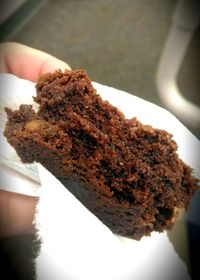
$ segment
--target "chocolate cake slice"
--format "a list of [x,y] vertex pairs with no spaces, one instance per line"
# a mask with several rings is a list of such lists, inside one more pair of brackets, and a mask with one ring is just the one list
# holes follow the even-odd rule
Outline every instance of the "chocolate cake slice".
[[131,119],[126,119],[122,112],[101,98],[93,87],[85,71],[81,70],[49,73],[40,78],[36,86],[37,95],[34,99],[39,105],[38,112],[34,111],[31,105],[22,105],[15,111],[6,108],[8,119],[4,133],[9,143],[14,147],[22,162],[26,163],[39,162],[53,174],[93,213],[115,233],[137,239],[154,231],[160,232],[173,226],[177,209],[187,207],[191,198],[198,186],[198,180],[193,177],[191,168],[182,162],[176,152],[177,146],[170,134],[163,130],[155,129],[148,125],[144,125],[135,118]]

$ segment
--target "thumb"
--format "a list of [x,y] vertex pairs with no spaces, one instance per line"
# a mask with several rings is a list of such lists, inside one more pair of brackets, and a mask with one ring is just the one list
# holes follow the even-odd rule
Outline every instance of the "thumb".
[[58,69],[60,69],[62,71],[67,70],[65,69],[70,70],[71,70],[70,66],[66,63],[65,62],[54,57],[49,55],[44,61],[41,66],[39,74],[40,76],[48,72],[52,72]]
[[70,70],[71,69],[69,65],[61,60],[60,60],[49,54],[39,50],[17,43],[11,42],[0,44],[0,72],[10,73],[15,75],[21,78],[29,80],[35,82],[39,77],[45,73],[54,71],[55,69],[59,69],[63,70],[66,69]]

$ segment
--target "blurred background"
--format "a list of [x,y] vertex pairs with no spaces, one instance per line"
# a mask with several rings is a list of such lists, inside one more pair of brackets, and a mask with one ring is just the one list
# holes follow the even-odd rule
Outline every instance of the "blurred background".
[[[174,12],[178,1],[174,0],[161,1],[157,0],[54,0],[9,0],[0,2],[0,42],[11,41],[16,41],[49,53],[65,61],[73,68],[85,68],[92,80],[123,90],[169,109],[175,114],[174,108],[169,108],[159,92],[156,80],[160,59],[163,54],[170,31],[174,23]],[[176,77],[178,86],[182,96],[197,106],[200,106],[200,25],[195,23],[189,31],[184,25],[183,29],[191,33],[191,39],[188,43]],[[196,268],[194,260],[194,251],[199,245],[199,227],[189,222],[185,223],[187,217],[183,214],[174,229],[169,235],[179,255],[185,260],[194,279]],[[15,269],[13,273],[17,274],[16,279],[34,279],[34,269],[24,265],[32,256],[32,237],[16,238],[16,242],[12,239],[1,240],[0,248],[2,260],[6,254],[8,258],[12,257]],[[183,117],[181,121],[200,139],[200,130],[198,124],[194,126]],[[189,22],[194,18],[191,12]]]

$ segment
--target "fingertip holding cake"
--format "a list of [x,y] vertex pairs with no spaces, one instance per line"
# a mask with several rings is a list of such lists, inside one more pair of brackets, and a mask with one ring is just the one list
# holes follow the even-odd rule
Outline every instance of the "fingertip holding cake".
[[8,119],[4,133],[9,143],[14,147],[22,162],[26,163],[39,162],[55,176],[93,213],[116,234],[138,239],[145,235],[149,235],[153,231],[161,232],[166,229],[171,229],[176,219],[178,208],[187,208],[192,197],[198,187],[198,181],[192,174],[192,169],[179,158],[177,152],[177,146],[170,133],[163,130],[144,125],[136,118],[126,119],[123,113],[107,101],[103,101],[94,88],[89,78],[84,70],[78,70],[62,72],[58,70],[53,73],[49,73],[41,77],[36,84],[36,96],[33,100],[40,105],[37,113],[31,105],[21,105],[18,110],[5,109],[7,113]]

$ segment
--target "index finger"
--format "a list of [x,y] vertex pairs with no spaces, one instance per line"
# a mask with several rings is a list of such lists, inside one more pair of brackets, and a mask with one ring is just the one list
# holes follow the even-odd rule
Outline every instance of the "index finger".
[[29,80],[34,82],[42,75],[48,72],[51,72],[57,69],[65,70],[66,69],[71,70],[70,66],[66,63],[56,58],[51,55],[39,50],[17,43],[11,42],[7,42],[9,43],[4,43],[0,44],[0,72],[9,73],[13,74],[21,78]]

